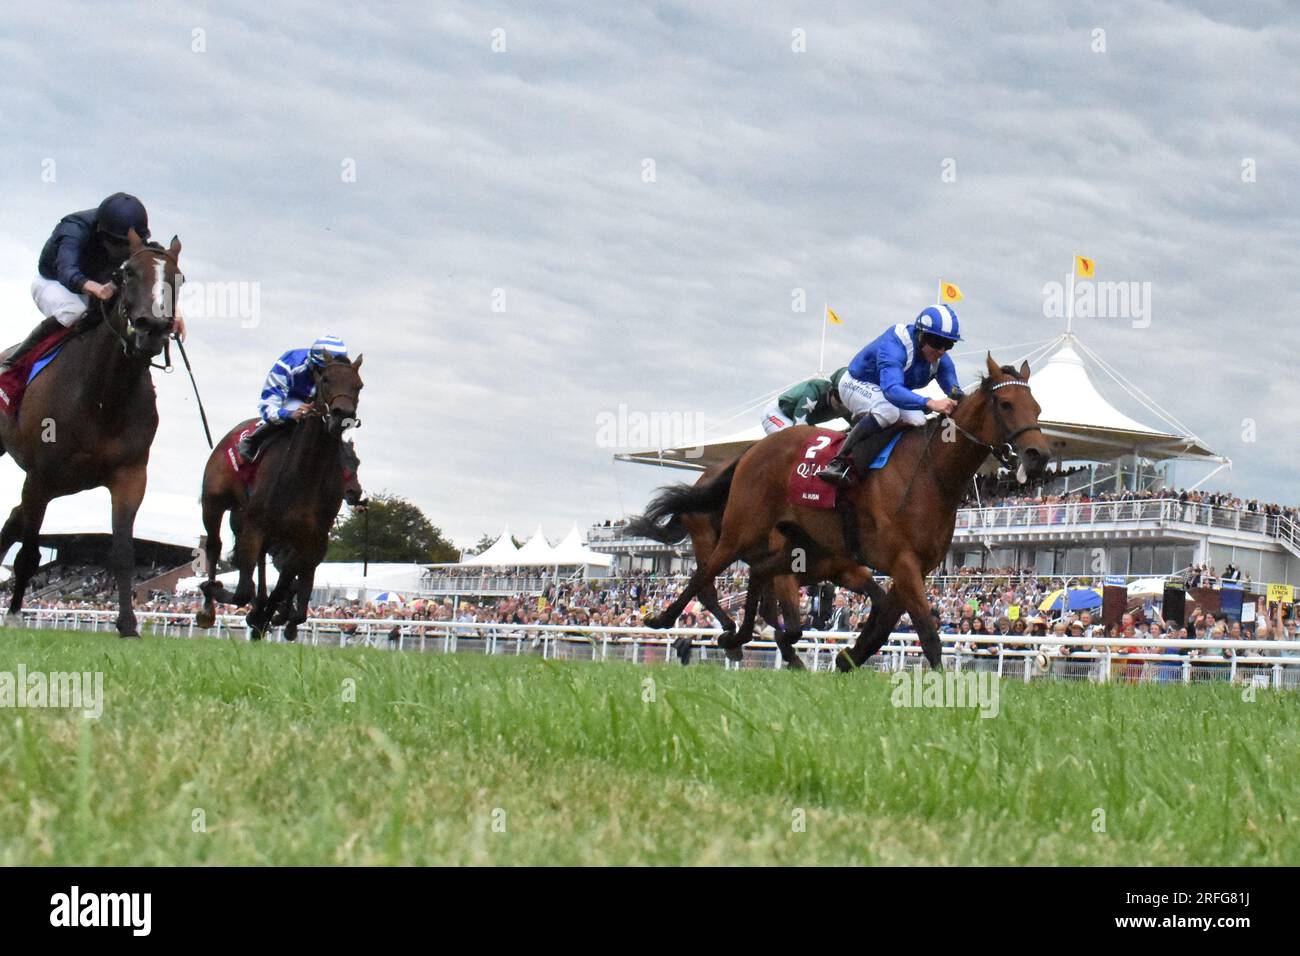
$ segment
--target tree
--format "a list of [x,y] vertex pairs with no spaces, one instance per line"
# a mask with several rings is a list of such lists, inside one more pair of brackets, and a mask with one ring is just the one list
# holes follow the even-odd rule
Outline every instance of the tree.
[[363,511],[354,509],[331,530],[327,561],[357,561],[431,563],[449,562],[459,560],[459,550],[434,526],[417,506],[396,495],[382,493],[370,497],[367,509]]

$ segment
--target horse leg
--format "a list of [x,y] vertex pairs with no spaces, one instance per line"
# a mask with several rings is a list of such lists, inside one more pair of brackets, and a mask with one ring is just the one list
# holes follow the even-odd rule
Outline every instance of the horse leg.
[[[683,517],[683,524],[691,538],[693,551],[698,565],[707,561],[717,544],[717,533],[708,517],[699,515],[688,515]],[[736,624],[723,606],[719,598],[715,582],[711,581],[699,593],[699,601],[714,617],[722,629],[724,639],[729,634],[735,636]]]
[[685,589],[662,613],[648,617],[645,622],[648,627],[659,629],[666,629],[673,626],[689,602],[708,585],[739,556],[739,549],[733,545],[720,544],[712,553],[707,561],[699,564],[691,576]]
[[[250,640],[260,640],[264,637],[270,617],[270,610],[266,587],[266,555],[264,549],[258,556],[256,561],[257,577],[257,590],[246,616],[246,623],[250,629]],[[279,589],[279,581],[277,581],[277,593]]]
[[110,554],[110,571],[116,577],[119,605],[117,628],[122,638],[139,638],[139,631],[133,607],[133,588],[134,556],[133,529],[135,517],[145,492],[147,478],[145,465],[141,464],[120,470],[114,475],[109,484],[112,506],[112,544]]
[[24,482],[22,503],[14,509],[4,528],[4,536],[14,533],[11,526],[17,518],[19,540],[23,542],[14,562],[11,600],[5,623],[14,626],[22,626],[21,614],[22,602],[29,581],[39,566],[39,534],[48,500],[36,497],[31,487],[31,478]]
[[802,621],[800,616],[799,587],[796,577],[790,575],[781,575],[773,579],[771,587],[775,595],[775,601],[779,606],[783,627],[775,629],[775,639],[785,664],[793,669],[806,669],[802,660],[796,652],[795,646],[802,637]]
[[296,593],[294,597],[294,611],[285,626],[285,639],[289,641],[296,640],[298,626],[307,620],[311,593],[314,586],[314,567],[299,574],[296,579]]
[[734,636],[736,632],[736,623],[723,606],[721,602],[714,582],[709,582],[701,591],[698,597],[701,603],[714,617],[718,622],[724,634],[719,639],[719,644],[726,635]]
[[203,628],[211,628],[215,622],[216,612],[214,594],[218,590],[216,581],[217,569],[221,551],[221,528],[226,509],[214,499],[205,496],[202,504],[203,520],[206,534],[205,557],[207,564],[207,582],[201,589],[204,596],[204,605],[196,617],[196,624]]
[[746,599],[743,613],[744,617],[738,632],[720,635],[717,640],[717,644],[726,651],[728,659],[737,662],[744,660],[741,648],[752,640],[762,586],[760,582],[756,581],[751,570],[750,585],[746,593]]
[[924,579],[917,561],[909,556],[895,563],[893,591],[897,592],[904,608],[909,614],[916,629],[926,660],[932,669],[942,670],[942,643],[932,617],[931,606],[926,593]]
[[873,600],[872,608],[867,620],[863,625],[854,646],[840,651],[836,658],[836,669],[842,672],[852,671],[864,665],[887,641],[903,612],[902,607],[891,588],[890,592],[882,592],[882,601]]

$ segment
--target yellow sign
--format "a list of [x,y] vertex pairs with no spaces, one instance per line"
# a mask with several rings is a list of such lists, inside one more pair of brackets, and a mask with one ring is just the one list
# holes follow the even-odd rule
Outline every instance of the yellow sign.
[[1095,260],[1081,256],[1075,255],[1075,270],[1076,274],[1079,278],[1090,279],[1094,277],[1095,269]]
[[964,298],[960,289],[955,284],[943,282],[941,284],[941,296],[942,302],[947,303],[960,301]]
[[1020,615],[1020,607],[1017,605],[1012,605],[1007,608],[1007,616],[1009,620],[1014,621],[1019,619]]
[[1290,585],[1280,584],[1270,584],[1267,588],[1267,601],[1269,604],[1278,603],[1294,603],[1294,587]]

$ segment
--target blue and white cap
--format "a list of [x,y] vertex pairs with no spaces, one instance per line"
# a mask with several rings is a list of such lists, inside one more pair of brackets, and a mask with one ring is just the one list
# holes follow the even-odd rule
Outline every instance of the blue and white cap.
[[915,321],[915,326],[921,331],[954,341],[959,341],[961,337],[957,315],[951,307],[945,304],[941,304],[928,307],[921,312]]
[[339,337],[331,335],[323,335],[314,342],[309,352],[309,361],[316,366],[321,366],[334,359],[348,359],[348,350],[346,344]]

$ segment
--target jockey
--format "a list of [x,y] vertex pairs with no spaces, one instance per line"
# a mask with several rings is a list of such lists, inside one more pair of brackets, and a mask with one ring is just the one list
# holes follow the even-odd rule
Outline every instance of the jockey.
[[237,452],[245,462],[253,462],[274,427],[306,417],[316,394],[315,373],[330,361],[348,359],[347,347],[341,339],[332,335],[324,335],[317,339],[310,349],[294,349],[283,354],[272,367],[266,379],[259,405],[259,413],[262,421],[238,443]]
[[[134,196],[119,192],[108,196],[97,208],[71,213],[60,220],[42,249],[38,265],[38,275],[31,287],[31,294],[44,319],[7,358],[3,367],[10,367],[29,350],[60,327],[70,327],[86,313],[92,297],[103,302],[109,301],[117,290],[110,278],[129,254],[128,232],[133,229],[142,241],[149,238],[148,216],[144,205]],[[177,332],[183,334],[184,324],[177,315]]]
[[[845,483],[851,460],[865,463],[861,450],[863,441],[899,422],[912,426],[924,425],[926,410],[951,414],[961,393],[953,363],[946,353],[961,337],[956,313],[948,304],[925,308],[911,325],[899,324],[888,330],[857,354],[839,383],[839,396],[857,421],[839,453],[818,476],[837,486]],[[937,379],[945,398],[928,399],[915,391]],[[856,447],[860,452],[850,459]]]
[[762,428],[769,435],[795,424],[818,425],[837,418],[849,419],[850,413],[841,400],[838,390],[840,382],[847,369],[839,368],[828,379],[816,378],[797,384],[772,401],[763,412]]

